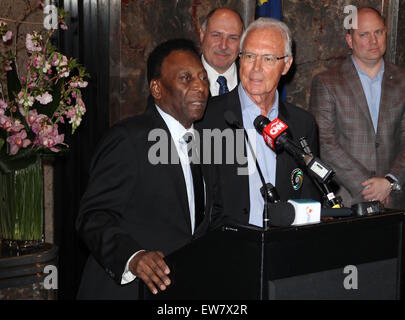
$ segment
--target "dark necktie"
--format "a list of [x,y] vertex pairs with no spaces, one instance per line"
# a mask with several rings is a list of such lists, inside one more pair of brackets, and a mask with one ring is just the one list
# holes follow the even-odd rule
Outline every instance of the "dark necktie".
[[187,144],[188,155],[190,162],[190,167],[192,175],[193,181],[194,194],[195,216],[195,226],[194,230],[196,230],[199,224],[203,221],[204,217],[204,186],[201,168],[196,150],[195,142],[191,133],[186,133],[183,137]]
[[217,84],[218,82],[220,86],[219,91],[219,95],[221,95],[229,92],[227,85],[227,81],[225,77],[223,76],[219,76],[217,80]]

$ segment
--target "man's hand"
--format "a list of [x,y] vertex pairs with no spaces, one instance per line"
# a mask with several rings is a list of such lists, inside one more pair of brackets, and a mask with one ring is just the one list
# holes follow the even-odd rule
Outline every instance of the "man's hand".
[[367,201],[372,201],[377,200],[386,205],[389,203],[389,197],[391,190],[391,185],[388,180],[384,178],[374,177],[362,183],[363,189],[362,194],[363,198]]
[[129,270],[136,276],[142,279],[146,284],[154,295],[158,293],[156,286],[162,291],[166,290],[166,287],[170,285],[171,281],[167,276],[170,272],[169,268],[166,264],[164,260],[164,256],[162,252],[158,251],[142,251],[137,254],[129,263]]

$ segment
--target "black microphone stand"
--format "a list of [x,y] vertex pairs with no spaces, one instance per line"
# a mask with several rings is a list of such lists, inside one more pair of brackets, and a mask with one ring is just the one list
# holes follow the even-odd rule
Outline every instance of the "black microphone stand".
[[240,124],[232,110],[224,113],[225,120],[229,125],[237,128],[243,130],[245,139],[247,142],[252,155],[262,183],[264,192],[261,192],[264,199],[263,222],[263,231],[261,234],[261,252],[260,275],[260,294],[259,299],[263,301],[264,292],[264,288],[263,286],[264,282],[265,244],[265,233],[269,228],[269,213],[268,209],[269,199],[269,190],[266,183],[263,175],[257,160],[256,154],[255,154],[249,138],[247,133],[244,127]]

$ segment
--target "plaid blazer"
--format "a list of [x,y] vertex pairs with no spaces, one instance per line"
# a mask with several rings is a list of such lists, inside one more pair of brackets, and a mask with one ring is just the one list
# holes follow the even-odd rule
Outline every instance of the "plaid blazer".
[[[316,119],[319,129],[321,157],[335,169],[337,181],[341,187],[339,193],[343,197],[344,203],[347,206],[363,201],[361,194],[363,189],[361,183],[371,177],[378,176],[382,177],[389,173],[397,177],[401,185],[405,189],[405,70],[385,61],[385,71],[383,77],[381,98],[377,132],[375,133],[366,99],[360,79],[350,56],[339,65],[314,77],[311,88],[310,109]],[[391,207],[400,208],[405,208],[405,190],[400,194],[391,194]]]

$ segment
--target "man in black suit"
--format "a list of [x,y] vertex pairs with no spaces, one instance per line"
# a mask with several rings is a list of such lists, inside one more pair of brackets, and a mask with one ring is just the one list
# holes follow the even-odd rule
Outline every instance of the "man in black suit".
[[193,43],[187,40],[172,40],[158,46],[150,55],[148,61],[148,79],[152,98],[144,115],[128,119],[113,127],[101,143],[93,159],[88,187],[83,197],[77,222],[77,229],[91,253],[84,270],[78,298],[85,299],[138,299],[139,278],[143,280],[154,294],[170,285],[170,271],[163,257],[205,233],[209,223],[211,202],[209,177],[204,177],[206,189],[201,176],[201,169],[197,162],[189,162],[189,151],[193,151],[193,122],[200,119],[204,112],[208,96],[208,78]]
[[242,18],[238,12],[230,8],[224,7],[213,9],[207,16],[201,26],[200,31],[200,39],[202,55],[202,63],[207,72],[210,83],[210,92],[211,96],[215,96],[223,94],[232,90],[239,84],[238,71],[238,65],[237,61],[238,57],[240,40],[244,27]]
[[[278,117],[288,125],[292,139],[296,141],[305,136],[315,156],[318,149],[317,132],[315,122],[312,116],[307,112],[290,104],[279,101],[279,96],[277,89],[280,78],[288,72],[293,60],[291,49],[291,33],[285,24],[276,20],[267,18],[260,18],[251,24],[244,33],[241,39],[240,68],[240,85],[228,94],[210,99],[204,118],[197,126],[200,130],[217,128],[221,130],[230,129],[230,125],[224,120],[224,113],[228,110],[232,111],[239,122],[246,128],[251,139],[256,142],[256,151],[258,160],[266,182],[275,185],[282,200],[305,198],[320,199],[319,193],[312,181],[306,174],[303,165],[297,162],[286,152],[276,154],[266,145],[262,137],[256,132],[253,123],[257,116],[262,115],[272,120]],[[219,178],[223,210],[222,221],[232,222],[262,226],[264,202],[260,190],[262,184],[250,152],[247,153],[247,165],[251,174],[241,174],[242,163],[227,164],[230,154],[223,147],[222,164],[217,165],[215,173]],[[238,144],[242,144],[245,154],[247,149],[242,135],[235,135]]]

